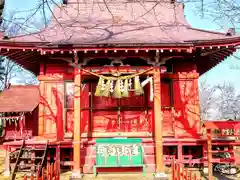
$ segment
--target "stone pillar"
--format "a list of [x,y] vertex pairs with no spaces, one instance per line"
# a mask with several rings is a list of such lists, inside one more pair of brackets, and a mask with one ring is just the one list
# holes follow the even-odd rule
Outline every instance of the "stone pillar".
[[81,100],[80,95],[81,97],[81,72],[79,69],[75,69],[75,75],[74,79],[75,85],[74,104],[74,131],[73,152],[73,156],[74,164],[73,168],[72,179],[80,179],[82,178],[81,159],[81,154],[80,156],[81,150],[81,131],[80,133],[81,126],[80,121],[81,123],[81,107],[80,109]]
[[157,68],[153,70],[154,96],[154,120],[155,132],[154,130],[155,140],[156,166],[156,170],[155,177],[158,178],[164,178],[164,180],[167,176],[164,171],[164,166],[163,147],[163,136],[162,138],[163,131],[163,120],[161,108],[161,85],[160,74],[160,70],[161,69]]

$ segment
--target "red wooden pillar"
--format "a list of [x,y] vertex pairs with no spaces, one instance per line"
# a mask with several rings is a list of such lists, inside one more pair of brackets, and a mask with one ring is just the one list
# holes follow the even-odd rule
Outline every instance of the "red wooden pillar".
[[56,149],[56,155],[55,166],[55,170],[58,171],[54,173],[56,174],[60,174],[61,172],[60,173],[61,167],[61,148],[59,144]]
[[38,112],[39,116],[38,121],[38,134],[39,136],[43,136],[44,132],[44,107],[43,103],[42,98],[45,98],[43,97],[44,91],[44,81],[40,80],[39,91],[40,89],[40,100]]
[[155,177],[160,178],[164,177],[163,178],[167,177],[164,171],[164,167],[163,148],[163,137],[162,139],[163,131],[163,120],[161,108],[161,92],[160,69],[158,68],[156,68],[153,73],[154,85],[154,119],[155,133],[154,131],[155,139],[155,145],[156,151],[155,149],[156,155],[156,172]]
[[60,100],[59,98],[56,103],[58,111],[57,110],[56,118],[57,116],[56,123],[56,133],[57,141],[63,141],[64,139],[64,127],[63,116],[63,112],[59,111],[63,109],[63,104]]
[[208,179],[211,180],[213,179],[213,172],[212,168],[213,170],[212,159],[212,139],[211,134],[212,136],[211,131],[211,129],[207,129],[207,144],[208,160]]
[[178,162],[182,168],[183,163],[182,165],[183,157],[183,147],[181,143],[180,142],[177,146],[177,152],[178,158]]
[[80,99],[81,93],[81,72],[79,69],[75,69],[75,75],[74,79],[75,85],[74,104],[74,137],[73,146],[73,158],[74,162],[72,178],[77,179],[81,179],[82,177],[81,160],[81,131],[80,133],[81,125],[80,123],[81,119],[81,106],[80,108],[81,101],[81,97]]
[[[38,75],[38,79],[40,82],[39,86],[40,96],[40,101],[38,109],[39,118],[38,119],[38,136],[43,136],[44,132],[44,107],[43,103],[44,93],[44,82]],[[42,64],[40,64],[40,76],[43,75],[44,75],[44,65]]]

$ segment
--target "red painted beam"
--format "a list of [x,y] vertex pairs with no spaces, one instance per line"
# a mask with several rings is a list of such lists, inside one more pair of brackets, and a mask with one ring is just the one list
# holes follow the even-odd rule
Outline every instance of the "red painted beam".
[[230,129],[239,128],[240,130],[240,121],[222,121],[218,120],[220,121],[204,121],[205,128],[208,129]]

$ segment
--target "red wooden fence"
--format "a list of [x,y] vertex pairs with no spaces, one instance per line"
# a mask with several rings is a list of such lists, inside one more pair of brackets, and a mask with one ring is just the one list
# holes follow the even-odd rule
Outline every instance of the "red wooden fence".
[[44,179],[51,180],[60,180],[60,169],[57,161],[53,164],[48,163],[46,168],[46,170],[43,166],[42,171],[41,173],[39,169],[35,178],[33,174],[32,174],[29,178],[26,174],[23,179],[26,180],[46,180]]
[[198,176],[197,175],[192,173],[192,171],[189,171],[188,168],[184,168],[180,165],[182,164],[177,163],[174,161],[173,160],[172,167],[172,180],[202,180],[202,178]]
[[[53,164],[48,163],[45,171],[45,168],[42,169],[42,174],[39,170],[37,173],[37,175],[35,178],[33,174],[29,177],[28,178],[26,174],[24,177],[24,180],[46,180],[44,179],[51,180],[60,180],[60,169],[58,163],[59,162],[56,162]],[[172,166],[172,180],[202,180],[202,178],[191,172],[193,171],[189,171],[188,168],[183,168],[181,164],[180,163],[176,163],[174,159],[173,161]]]

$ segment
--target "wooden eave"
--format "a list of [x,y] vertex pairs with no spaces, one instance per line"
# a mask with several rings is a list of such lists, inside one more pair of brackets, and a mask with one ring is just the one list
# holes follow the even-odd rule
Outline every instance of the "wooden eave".
[[148,52],[149,51],[154,51],[162,53],[165,52],[173,53],[176,52],[185,52],[189,54],[200,52],[200,56],[204,56],[208,57],[209,61],[207,63],[208,65],[206,66],[206,60],[204,64],[198,60],[198,68],[201,75],[216,65],[236,51],[236,46],[240,45],[240,37],[233,37],[235,38],[230,38],[207,41],[203,40],[196,41],[192,41],[180,43],[166,43],[138,44],[140,43],[134,44],[54,44],[47,42],[14,42],[10,40],[6,40],[0,41],[0,55],[7,56],[12,59],[17,63],[21,65],[25,68],[30,70],[37,74],[39,66],[39,60],[43,57],[42,55],[62,54],[66,55],[71,54],[78,52],[83,52],[86,54],[90,52],[94,52],[97,56],[100,51],[106,53],[109,51],[133,51],[137,52],[142,51]]

